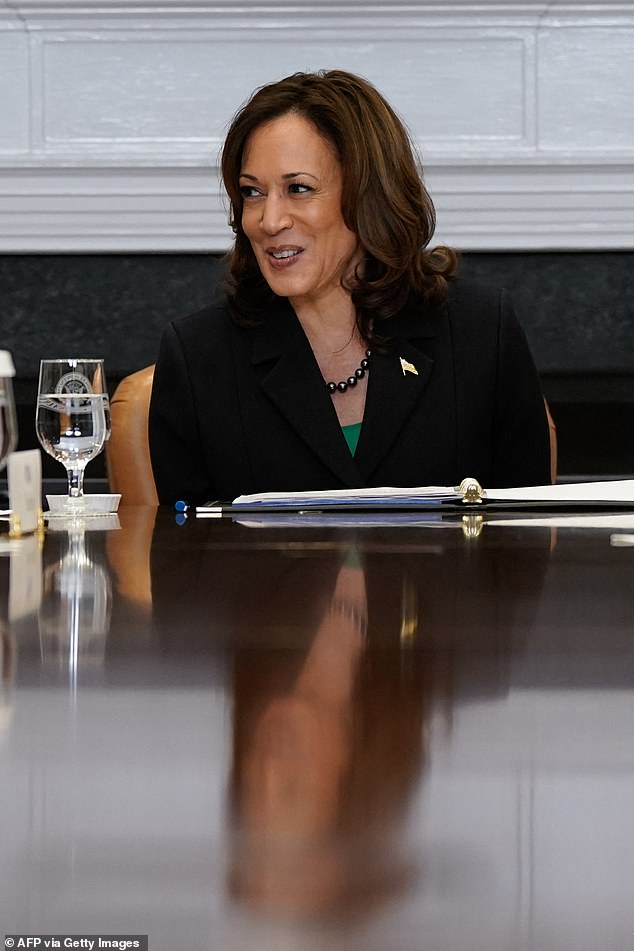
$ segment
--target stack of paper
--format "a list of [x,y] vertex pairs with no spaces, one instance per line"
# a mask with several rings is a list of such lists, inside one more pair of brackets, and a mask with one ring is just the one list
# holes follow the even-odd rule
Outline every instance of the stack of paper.
[[448,507],[452,505],[464,507],[481,504],[498,507],[541,507],[564,506],[599,507],[612,506],[616,508],[634,507],[634,479],[557,485],[532,486],[500,489],[482,489],[475,480],[464,480],[460,487],[429,486],[408,488],[396,487],[379,487],[345,490],[332,490],[288,493],[274,492],[239,496],[231,503],[211,502],[197,508],[197,514],[221,514],[226,511],[308,511],[424,509],[439,506]]
[[411,488],[379,487],[345,490],[313,491],[290,493],[274,492],[239,496],[233,501],[234,506],[256,506],[260,505],[297,508],[318,508],[338,506],[383,507],[401,507],[419,504],[421,501],[432,502],[460,501],[462,497],[456,488],[428,486]]

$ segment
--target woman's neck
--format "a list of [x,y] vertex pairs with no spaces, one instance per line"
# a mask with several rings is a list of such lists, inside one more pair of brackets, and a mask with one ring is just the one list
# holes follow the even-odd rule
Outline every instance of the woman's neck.
[[325,351],[334,354],[347,348],[358,335],[356,321],[356,312],[349,295],[339,288],[338,291],[317,300],[302,299],[298,300],[291,299],[290,302],[305,333],[313,349],[321,352]]

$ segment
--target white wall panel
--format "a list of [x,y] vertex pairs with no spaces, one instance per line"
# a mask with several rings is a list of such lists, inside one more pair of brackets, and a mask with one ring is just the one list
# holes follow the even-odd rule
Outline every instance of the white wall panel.
[[[210,113],[210,91],[215,89],[230,63],[219,63],[215,46],[207,42],[154,40],[140,41],[123,36],[116,38],[48,42],[43,46],[44,144],[76,146],[95,141],[113,153],[121,143],[163,139],[169,152],[169,142],[194,143],[209,136],[211,123],[220,124],[222,113]],[[72,97],[67,94],[70,88],[76,92]]]
[[[450,154],[472,148],[486,150],[527,144],[526,133],[531,124],[526,122],[525,44],[521,36],[456,36],[454,32],[440,29],[431,36],[424,29],[416,36],[394,40],[387,39],[375,46],[373,58],[360,51],[350,66],[346,60],[338,64],[362,73],[376,84],[405,119],[422,152],[436,151]],[[532,103],[528,113],[532,118]]]
[[281,0],[273,6],[256,0],[214,3],[140,0],[134,4],[96,0],[16,0],[0,11],[0,251],[95,250],[223,250],[231,241],[217,178],[217,159],[225,128],[235,110],[256,86],[299,69],[340,67],[359,72],[375,82],[405,118],[424,160],[426,177],[438,210],[438,237],[466,249],[631,247],[634,236],[634,2],[603,3],[448,0],[412,0],[408,3]]
[[[422,148],[436,143],[448,150],[465,143],[490,149],[492,143],[525,144],[526,92],[524,77],[524,44],[519,37],[453,38],[444,31],[432,38],[421,37],[388,39],[370,44],[334,44],[330,41],[307,42],[296,37],[287,39],[247,40],[233,36],[223,37],[136,40],[132,35],[47,40],[37,52],[42,61],[42,147],[55,147],[65,144],[74,148],[94,141],[113,151],[126,143],[165,142],[165,155],[175,143],[192,148],[211,139],[221,142],[229,118],[255,87],[296,70],[342,67],[365,75],[376,83],[405,118]],[[385,63],[398,64],[398,68],[386,73]]]
[[0,154],[10,152],[25,154],[29,149],[29,47],[27,37],[21,32],[9,31],[3,32],[0,28]]
[[608,151],[634,150],[634,29],[618,31],[574,28],[566,30],[546,30],[539,38],[540,148],[572,151],[578,154],[588,151]]

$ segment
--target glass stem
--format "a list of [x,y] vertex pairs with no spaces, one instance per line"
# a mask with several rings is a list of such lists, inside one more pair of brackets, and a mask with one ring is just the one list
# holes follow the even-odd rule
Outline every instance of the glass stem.
[[78,468],[68,468],[68,494],[69,498],[80,498],[83,494],[83,483],[84,471],[83,467]]

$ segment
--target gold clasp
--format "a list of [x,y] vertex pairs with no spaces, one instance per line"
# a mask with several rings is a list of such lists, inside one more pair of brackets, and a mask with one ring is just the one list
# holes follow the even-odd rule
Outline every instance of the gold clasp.
[[462,496],[463,503],[480,504],[483,500],[486,494],[476,479],[472,478],[464,478],[457,490]]

